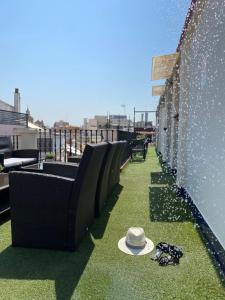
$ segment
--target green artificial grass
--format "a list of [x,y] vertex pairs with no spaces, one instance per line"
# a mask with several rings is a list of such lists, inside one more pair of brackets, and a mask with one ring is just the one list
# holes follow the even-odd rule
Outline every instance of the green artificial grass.
[[[224,283],[214,262],[207,250],[189,209],[184,201],[176,196],[173,179],[170,175],[166,174],[166,170],[162,170],[156,156],[154,148],[150,148],[146,161],[132,161],[122,172],[120,185],[108,202],[101,218],[97,219],[82,242],[77,252],[72,253],[66,252],[16,248],[11,248],[10,221],[2,222],[0,229],[0,299],[91,299],[146,299],[150,300],[165,299],[197,299],[225,299]],[[144,228],[147,237],[153,240],[156,246],[159,241],[164,241],[181,246],[185,253],[178,266],[159,267],[157,263],[150,260],[150,255],[136,257],[127,255],[117,249],[118,240],[126,234],[127,229],[132,226],[140,226]]]

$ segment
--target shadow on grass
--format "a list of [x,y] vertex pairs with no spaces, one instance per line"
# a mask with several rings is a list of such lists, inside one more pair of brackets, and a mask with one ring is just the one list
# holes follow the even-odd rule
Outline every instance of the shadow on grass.
[[162,172],[151,172],[151,184],[166,184],[166,187],[155,186],[151,186],[149,192],[150,217],[151,221],[156,222],[180,222],[189,221],[195,224],[197,231],[202,242],[205,247],[209,257],[223,288],[225,288],[225,253],[224,249],[198,211],[193,202],[185,201],[182,197],[178,197],[174,178],[169,172],[168,168],[166,166],[162,161],[160,154],[159,157],[159,163],[162,169]]
[[201,239],[207,250],[207,252],[213,266],[214,266],[217,276],[221,283],[224,289],[225,287],[225,253],[224,249],[219,242],[211,230],[206,224],[202,223],[203,224],[198,224],[196,228]]
[[130,160],[130,163],[135,164],[145,163],[145,160],[141,159],[136,159],[138,160]]
[[[103,235],[111,212],[122,190],[122,186],[118,185],[114,190],[112,195],[108,200],[103,210],[100,218],[95,220],[95,223],[90,227],[90,231],[86,234],[79,247],[75,252],[67,252],[61,251],[33,249],[14,247],[9,247],[0,253],[0,278],[20,280],[53,280],[55,283],[55,292],[57,300],[67,300],[71,299],[76,287],[94,249],[94,243],[92,239],[92,235],[96,238],[101,238]],[[9,219],[6,215],[2,221],[2,224]]]
[[179,197],[176,196],[176,193],[171,186],[167,187],[150,187],[149,192],[150,217],[151,221],[156,222],[176,222],[193,221],[193,217],[190,209],[185,201]]
[[91,232],[94,238],[97,239],[101,239],[103,236],[109,219],[111,214],[111,212],[116,203],[123,188],[119,183],[114,189],[112,193],[106,202],[104,207],[100,218],[96,219],[94,223],[91,228]]
[[[0,255],[0,278],[20,280],[53,280],[55,283],[55,289],[56,299],[60,300],[64,299],[69,300],[73,294],[76,287],[92,252],[94,248],[94,245],[89,233],[84,239],[76,252],[66,252],[49,250],[29,249],[25,248],[9,247],[4,250]],[[31,299],[32,295],[30,295]]]
[[[194,220],[193,215],[189,206],[186,201],[182,198],[177,196],[177,191],[174,177],[170,173],[169,169],[163,164],[160,156],[158,156],[161,168],[160,172],[150,172],[151,181],[151,185],[157,185],[155,186],[150,186],[149,191],[149,197],[150,217],[151,221],[156,222],[182,222],[189,221],[193,222]],[[163,186],[156,186],[158,185],[165,185]]]
[[170,176],[164,172],[151,172],[151,184],[173,184],[174,182],[174,180],[172,176]]
[[143,163],[147,160],[145,160],[143,154],[141,153],[133,153],[132,157],[131,155],[131,161],[130,159],[131,163]]

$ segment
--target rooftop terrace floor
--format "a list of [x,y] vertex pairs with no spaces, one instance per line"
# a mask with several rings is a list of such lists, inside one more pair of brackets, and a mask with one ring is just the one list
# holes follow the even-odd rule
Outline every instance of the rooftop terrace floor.
[[[72,253],[66,252],[16,248],[11,248],[10,221],[2,222],[0,229],[0,297],[2,299],[99,299],[186,299],[225,299],[224,283],[210,255],[207,250],[186,203],[176,196],[173,186],[173,179],[162,170],[156,156],[154,148],[150,148],[146,161],[138,161],[130,163],[121,174],[121,184],[117,191],[119,196],[115,193],[108,203],[101,218],[96,221],[81,244],[77,252]],[[156,246],[157,242],[163,241],[182,246],[185,253],[178,266],[159,267],[157,263],[150,260],[150,254],[136,257],[127,255],[118,250],[117,246],[118,240],[126,234],[127,229],[132,226],[140,226],[144,228],[146,236],[153,240]]]

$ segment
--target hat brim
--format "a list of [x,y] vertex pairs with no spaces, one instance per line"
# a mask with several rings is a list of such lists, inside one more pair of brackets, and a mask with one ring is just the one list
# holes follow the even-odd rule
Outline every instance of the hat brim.
[[154,248],[154,244],[150,239],[146,238],[146,243],[145,247],[141,248],[135,248],[129,247],[126,243],[126,237],[124,237],[120,239],[118,243],[118,248],[123,252],[130,255],[134,255],[136,256],[140,255],[144,255],[151,252]]

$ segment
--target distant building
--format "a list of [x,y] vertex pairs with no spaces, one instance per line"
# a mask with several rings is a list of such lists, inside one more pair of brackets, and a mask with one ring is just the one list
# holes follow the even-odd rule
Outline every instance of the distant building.
[[107,116],[101,115],[95,115],[94,118],[95,119],[97,120],[97,125],[98,129],[102,129],[107,128],[108,123]]
[[61,128],[66,128],[70,126],[69,123],[62,120],[59,121],[54,123],[53,127],[58,129]]
[[93,119],[84,118],[83,129],[86,130],[97,130],[98,128],[97,124],[97,120],[95,118]]
[[34,119],[31,115],[29,108],[27,107],[26,113],[28,116],[28,120],[30,123],[34,123]]
[[[14,95],[14,105],[12,105],[0,99],[0,135],[13,135],[14,130],[20,129],[26,127],[28,127],[28,129],[37,129],[40,128],[34,125],[36,124],[33,124],[33,119],[30,112],[29,108],[27,108],[26,113],[21,113],[21,100],[20,93],[18,88],[15,88]],[[27,118],[27,114],[28,116],[28,121]]]
[[119,129],[124,129],[130,127],[131,125],[131,121],[127,119],[127,116],[125,115],[110,115],[109,118],[109,127],[114,129],[121,128]]
[[107,127],[108,122],[107,121],[107,116],[101,115],[95,115],[94,118],[89,118],[91,119],[85,118],[84,117],[83,128],[84,129],[89,130],[93,130],[106,129]]
[[152,128],[153,126],[153,125],[152,121],[145,122],[142,120],[143,121],[139,121],[135,122],[135,127],[142,128]]
[[126,115],[109,115],[109,119],[107,116],[101,115],[95,115],[94,118],[89,118],[91,119],[85,118],[84,119],[82,128],[86,130],[93,130],[112,129],[118,129],[127,130],[133,126],[133,124],[131,120],[128,120]]
[[45,125],[43,120],[39,121],[41,120],[38,120],[33,123],[39,127],[44,128],[45,128]]
[[14,112],[21,112],[20,109],[20,95],[19,90],[20,89],[16,88],[14,94],[14,105],[11,105],[6,102],[2,100],[0,100],[0,110],[4,110]]

